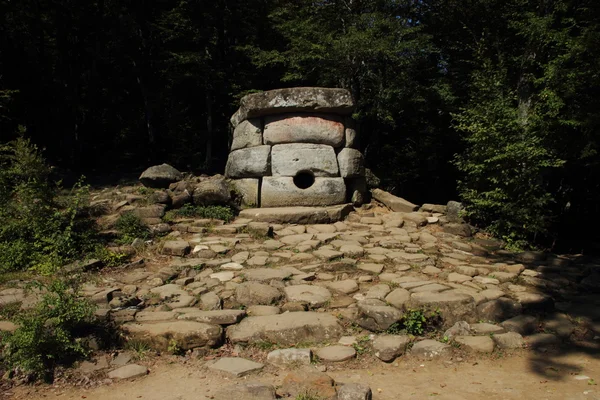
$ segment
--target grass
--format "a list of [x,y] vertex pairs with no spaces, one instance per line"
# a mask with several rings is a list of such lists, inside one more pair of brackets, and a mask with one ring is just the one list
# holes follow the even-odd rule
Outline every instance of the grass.
[[305,392],[297,395],[294,400],[325,400],[325,398],[318,395],[312,392]]
[[12,302],[14,303],[3,304],[5,305],[0,305],[0,320],[6,319],[7,320],[14,320],[16,316],[18,316],[21,312],[21,302]]
[[189,204],[187,204],[180,208],[180,209],[168,211],[163,218],[166,222],[171,222],[179,218],[194,218],[213,219],[222,220],[226,222],[231,222],[235,216],[233,211],[230,207],[220,206],[196,206]]
[[4,285],[9,282],[11,281],[26,280],[30,280],[33,276],[32,272],[26,271],[16,271],[12,272],[7,272],[0,274],[0,285]]
[[124,348],[132,352],[134,359],[138,360],[142,360],[147,357],[151,350],[150,346],[146,342],[134,339],[127,342]]

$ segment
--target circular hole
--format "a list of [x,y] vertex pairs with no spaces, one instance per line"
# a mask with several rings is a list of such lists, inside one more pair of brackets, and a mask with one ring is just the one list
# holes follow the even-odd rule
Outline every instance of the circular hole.
[[306,189],[310,187],[314,184],[315,179],[313,174],[311,172],[305,171],[300,171],[294,176],[293,181],[296,186],[301,189]]

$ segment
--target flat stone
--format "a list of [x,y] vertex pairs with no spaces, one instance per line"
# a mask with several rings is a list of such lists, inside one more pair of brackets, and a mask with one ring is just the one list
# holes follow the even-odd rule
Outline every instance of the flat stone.
[[126,323],[120,327],[132,339],[136,339],[147,343],[156,350],[161,351],[167,351],[172,340],[174,340],[181,349],[186,350],[198,347],[218,347],[222,342],[222,329],[219,325],[215,325],[192,321],[184,321],[178,320],[171,321],[148,323]]
[[214,397],[210,396],[215,400],[229,400],[233,399],[240,400],[275,400],[276,398],[275,388],[271,385],[255,382],[251,382],[247,383],[243,382],[227,386],[214,393]]
[[395,212],[410,212],[415,211],[419,208],[417,205],[413,204],[406,200],[379,189],[372,189],[371,192],[374,199],[382,203],[390,209]]
[[505,329],[502,327],[494,324],[484,323],[479,323],[475,324],[470,325],[472,333],[479,335],[484,335],[497,334],[504,333]]
[[379,336],[373,341],[372,345],[375,352],[375,356],[385,362],[391,362],[396,358],[404,354],[410,341],[409,336],[393,335],[382,335],[384,336]]
[[153,322],[173,320],[177,318],[177,314],[171,311],[151,311],[146,310],[136,313],[135,318],[135,322]]
[[472,280],[472,277],[468,275],[465,275],[457,273],[450,273],[447,278],[448,281],[454,283],[463,283]]
[[554,309],[554,303],[553,299],[549,296],[544,294],[537,293],[523,292],[518,292],[513,295],[522,306],[525,310],[546,311]]
[[221,310],[221,299],[217,294],[213,292],[209,292],[201,295],[200,298],[200,303],[201,309],[206,311],[215,310]]
[[533,348],[537,348],[547,346],[554,346],[560,344],[560,339],[555,335],[548,333],[538,333],[525,337],[525,341],[528,347]]
[[466,336],[470,335],[471,331],[470,325],[465,321],[458,321],[450,328],[444,332],[444,338],[451,339],[458,336]]
[[282,298],[282,293],[277,288],[267,285],[255,282],[244,282],[236,287],[235,294],[237,302],[245,306],[258,305],[270,305],[275,303]]
[[378,284],[373,286],[368,290],[368,291],[365,296],[365,298],[369,299],[373,299],[384,300],[386,296],[390,293],[391,290],[389,286],[385,284]]
[[288,349],[280,349],[272,351],[267,355],[267,361],[273,364],[280,366],[287,366],[291,365],[295,366],[300,365],[310,365],[312,360],[312,353],[310,349],[301,349],[292,348]]
[[240,264],[236,262],[228,262],[230,263],[226,263],[220,266],[221,269],[229,271],[238,271],[244,269],[244,267]]
[[361,327],[375,332],[384,331],[397,322],[401,320],[403,316],[403,312],[393,307],[389,306],[385,303],[379,300],[373,299],[368,299],[359,302],[358,307],[360,314],[360,318],[356,321]]
[[345,203],[346,198],[346,187],[343,178],[325,177],[320,177],[314,178],[314,182],[310,187],[303,189],[299,188],[294,182],[294,177],[277,177],[265,176],[263,179],[261,193],[261,207],[311,206],[328,206]]
[[410,298],[410,293],[408,290],[401,288],[397,288],[392,291],[385,297],[385,301],[389,304],[401,310],[405,308],[405,305],[409,302]]
[[241,377],[262,369],[264,365],[253,361],[237,357],[224,357],[207,367],[212,370],[221,372],[236,377]]
[[265,126],[263,135],[263,139],[266,144],[297,143],[304,143],[321,144],[336,147],[342,146],[345,138],[344,126],[342,120],[339,116],[332,115],[314,116],[303,114],[285,114],[280,116],[267,116],[265,119]]
[[455,341],[465,348],[475,352],[485,353],[489,353],[493,352],[495,345],[493,340],[488,336],[458,336],[454,338]]
[[505,329],[510,332],[516,332],[522,335],[526,335],[534,332],[538,328],[537,318],[533,316],[525,315],[518,315],[499,324]]
[[295,370],[297,371],[290,372],[283,380],[281,391],[281,396],[296,399],[302,399],[299,397],[308,393],[318,393],[318,395],[326,399],[334,399],[336,396],[336,390],[334,386],[334,381],[331,377],[324,373],[308,370]]
[[473,297],[467,294],[452,290],[439,293],[431,292],[412,293],[410,303],[412,307],[426,307],[439,309],[444,321],[444,326],[449,327],[459,321],[475,322],[475,305]]
[[285,294],[288,301],[304,303],[308,304],[313,308],[323,307],[327,302],[331,300],[331,294],[329,290],[323,287],[308,285],[295,285],[286,287],[284,289]]
[[171,241],[166,241],[163,245],[161,252],[161,254],[168,255],[183,257],[190,251],[190,246],[188,242],[183,240],[173,240]]
[[232,178],[259,178],[269,174],[270,170],[269,158],[271,151],[271,146],[265,145],[241,149],[230,152],[225,169],[225,176]]
[[177,319],[184,320],[191,320],[210,324],[223,325],[229,325],[237,323],[246,316],[246,311],[242,310],[220,310],[206,311],[198,310],[180,315]]
[[133,378],[145,375],[148,373],[148,369],[144,366],[139,365],[135,364],[129,364],[109,372],[108,377],[112,379],[126,379]]
[[416,357],[420,359],[435,359],[448,356],[451,354],[451,346],[434,340],[427,339],[422,341],[416,342],[413,346],[410,351],[410,355]]
[[477,312],[480,318],[484,320],[498,322],[519,315],[523,309],[520,304],[511,299],[505,298],[500,298],[482,303],[477,306]]
[[366,263],[362,263],[357,265],[357,268],[363,271],[369,272],[371,273],[378,274],[382,272],[384,268],[383,264]]
[[350,279],[346,279],[346,280],[331,282],[326,285],[331,289],[342,293],[349,294],[353,293],[359,290],[358,284],[354,280]]
[[345,245],[341,247],[340,248],[340,252],[342,252],[345,257],[352,257],[350,258],[362,257],[364,254],[364,250],[361,246],[353,245]]
[[244,275],[248,281],[259,281],[284,280],[289,278],[292,274],[288,271],[280,269],[260,268],[253,269],[249,269],[244,272]]
[[260,305],[251,305],[246,310],[248,316],[261,316],[276,315],[281,313],[281,309],[276,306]]
[[227,282],[232,280],[235,276],[233,272],[229,271],[223,271],[225,272],[221,272],[210,274],[210,278],[214,279],[218,279],[221,282]]
[[332,177],[339,176],[339,170],[335,152],[332,146],[307,143],[294,143],[292,144],[281,144],[273,146],[271,154],[271,167],[273,176],[283,176],[294,177],[300,172],[310,171],[314,177]]
[[342,335],[342,329],[335,316],[326,313],[308,312],[289,312],[282,314],[266,316],[248,317],[242,320],[239,324],[230,326],[227,330],[227,336],[232,343],[253,343],[264,341],[278,343],[284,345],[292,345],[299,342],[310,342],[317,343],[336,340]]
[[494,334],[492,338],[498,348],[505,349],[513,349],[520,348],[524,347],[525,343],[523,337],[519,333],[513,332]]
[[372,392],[369,386],[364,384],[356,383],[347,383],[339,387],[337,395],[337,400],[372,400]]
[[446,290],[450,289],[450,287],[436,283],[430,283],[432,284],[423,285],[413,288],[409,289],[412,293],[431,292],[442,292]]
[[322,348],[319,348],[316,352],[317,355],[321,360],[329,362],[340,362],[348,360],[356,356],[356,352],[354,348],[346,346],[335,345]]
[[320,249],[313,252],[313,255],[321,259],[325,260],[330,261],[336,258],[342,257],[344,253],[335,250],[325,249]]

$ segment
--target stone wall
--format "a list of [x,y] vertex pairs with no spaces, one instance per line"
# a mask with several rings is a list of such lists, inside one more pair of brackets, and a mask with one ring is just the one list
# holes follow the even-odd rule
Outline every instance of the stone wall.
[[240,108],[231,119],[234,129],[231,150],[225,170],[225,174],[237,188],[246,206],[257,207],[312,206],[326,206],[348,202],[361,203],[366,190],[363,156],[358,149],[357,133],[351,116],[354,106],[350,93],[346,90],[340,89],[306,87],[274,90],[245,96],[241,101]]

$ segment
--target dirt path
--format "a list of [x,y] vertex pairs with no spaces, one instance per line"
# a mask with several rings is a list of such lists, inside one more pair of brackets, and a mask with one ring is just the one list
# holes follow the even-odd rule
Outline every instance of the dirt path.
[[[550,355],[523,352],[502,358],[472,360],[456,363],[438,361],[422,362],[408,359],[392,364],[375,363],[372,368],[331,370],[327,372],[339,383],[355,382],[366,383],[373,389],[373,400],[420,399],[436,398],[453,400],[464,399],[484,399],[488,400],[513,399],[600,399],[600,388],[593,380],[600,381],[600,363],[592,354],[582,352]],[[271,370],[245,378],[225,378],[209,372],[198,363],[181,364],[159,361],[152,369],[148,376],[134,380],[101,386],[88,390],[73,388],[58,388],[50,386],[20,387],[15,390],[15,399],[42,399],[55,398],[59,399],[120,400],[138,399],[155,400],[195,400],[208,399],[221,387],[240,380],[259,381],[276,385],[280,384],[287,372]],[[590,378],[576,379],[582,375]]]

